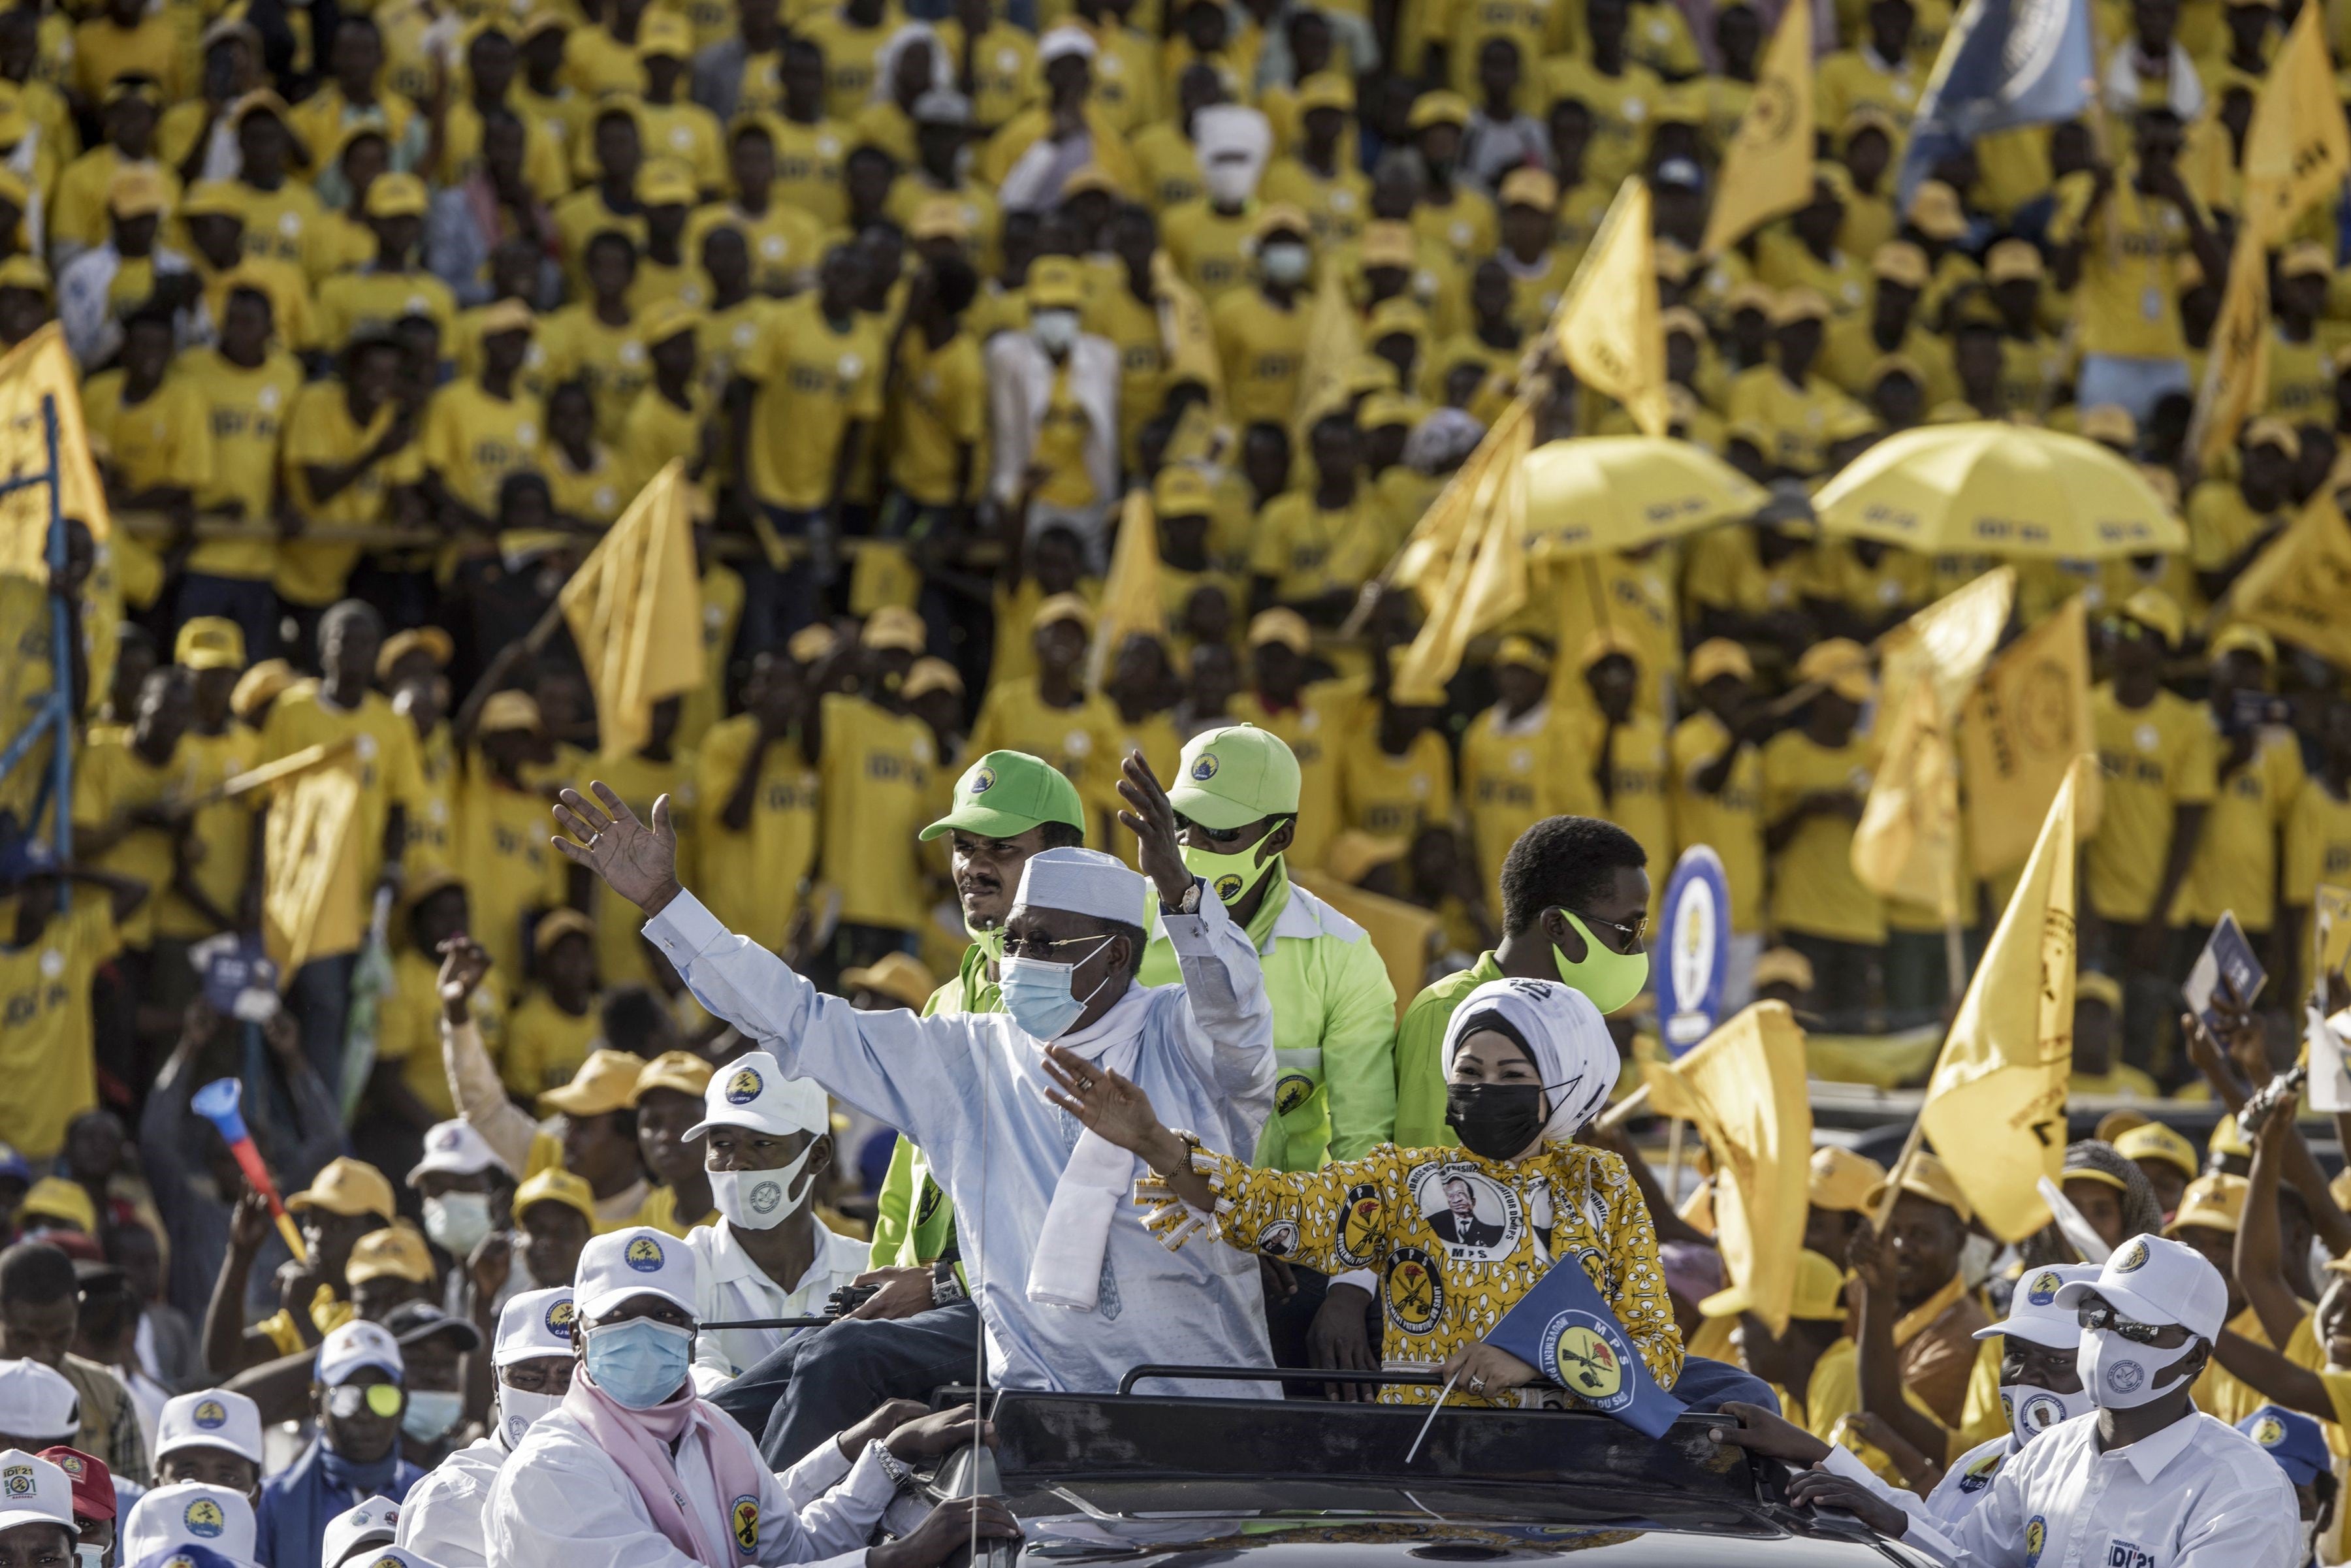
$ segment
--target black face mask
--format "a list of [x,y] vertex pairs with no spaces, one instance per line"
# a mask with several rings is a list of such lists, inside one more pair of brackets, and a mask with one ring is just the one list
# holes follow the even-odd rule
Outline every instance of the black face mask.
[[1542,1086],[1535,1083],[1489,1083],[1447,1084],[1446,1123],[1456,1131],[1465,1149],[1483,1158],[1498,1161],[1511,1160],[1537,1138],[1548,1118]]

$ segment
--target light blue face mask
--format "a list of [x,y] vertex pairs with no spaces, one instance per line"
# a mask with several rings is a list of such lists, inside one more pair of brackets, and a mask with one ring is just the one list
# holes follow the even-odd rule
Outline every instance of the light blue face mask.
[[676,1393],[688,1377],[693,1335],[692,1330],[650,1319],[641,1318],[587,1328],[584,1356],[587,1373],[597,1387],[627,1408],[643,1410],[660,1405]]
[[[1072,1025],[1110,977],[1106,976],[1082,999],[1074,995],[1073,977],[1077,965],[1007,955],[999,963],[999,987],[1004,1008],[1025,1032],[1040,1040],[1055,1040]],[[1099,939],[1095,953],[1112,938],[1106,934]]]
[[455,1427],[463,1415],[463,1394],[456,1391],[411,1390],[402,1421],[402,1432],[416,1442],[428,1443],[438,1441]]

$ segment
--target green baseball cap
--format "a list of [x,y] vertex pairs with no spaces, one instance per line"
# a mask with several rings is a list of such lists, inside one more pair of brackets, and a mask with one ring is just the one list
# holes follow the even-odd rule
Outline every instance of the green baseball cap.
[[1171,804],[1182,816],[1217,831],[1237,829],[1270,815],[1297,813],[1301,800],[1301,769],[1291,749],[1276,735],[1250,725],[1238,725],[1203,732],[1184,747],[1177,779],[1169,791]]
[[919,838],[926,841],[957,829],[999,839],[1013,837],[1049,821],[1063,823],[1082,832],[1085,825],[1084,810],[1074,784],[1056,768],[1033,755],[998,749],[979,758],[956,781],[950,812],[921,831]]

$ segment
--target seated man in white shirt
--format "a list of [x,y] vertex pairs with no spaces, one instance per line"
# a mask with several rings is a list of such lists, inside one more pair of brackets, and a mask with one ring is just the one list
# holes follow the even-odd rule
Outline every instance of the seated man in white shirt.
[[[696,1226],[684,1239],[700,1261],[697,1315],[705,1323],[821,1315],[829,1297],[866,1270],[868,1244],[829,1228],[816,1215],[812,1201],[819,1177],[834,1163],[829,1098],[813,1081],[789,1077],[770,1053],[754,1051],[715,1072],[705,1092],[704,1118],[683,1135],[687,1142],[702,1139],[712,1198],[723,1222],[716,1227]],[[705,1396],[757,1364],[799,1331],[778,1328],[705,1329],[697,1337],[693,1377]]]
[[[1121,821],[1138,837],[1143,876],[1102,852],[1056,847],[1028,859],[1005,930],[1001,1013],[865,1012],[821,993],[773,953],[726,930],[678,882],[667,798],[655,801],[650,828],[600,783],[601,810],[571,789],[562,791],[557,846],[650,915],[645,932],[706,1009],[772,1051],[778,1063],[904,1133],[924,1149],[956,1209],[992,1378],[1006,1386],[1107,1393],[1138,1363],[1262,1367],[1270,1364],[1257,1266],[1163,1248],[1128,1199],[1138,1165],[1046,1102],[1040,1054],[1049,1040],[1134,1079],[1176,1124],[1253,1149],[1270,1112],[1275,1071],[1270,1006],[1257,954],[1182,861],[1170,800],[1137,752],[1125,758]],[[1162,928],[1178,957],[1181,985],[1139,986],[1150,883],[1157,886]],[[1277,1397],[1275,1384],[1201,1383],[1196,1393],[1230,1397]]]
[[491,1356],[496,1392],[488,1435],[449,1455],[411,1490],[398,1522],[397,1542],[444,1568],[486,1568],[484,1511],[497,1473],[535,1420],[559,1407],[569,1388],[574,1365],[572,1343],[573,1295],[569,1285],[518,1293],[502,1308]]
[[2227,1287],[2202,1255],[2181,1243],[2142,1234],[2121,1244],[2093,1280],[2076,1280],[2057,1289],[2053,1304],[2075,1311],[2082,1331],[2076,1367],[2095,1409],[2047,1429],[2001,1467],[1982,1501],[1941,1533],[1854,1480],[1823,1469],[1800,1471],[1789,1482],[1790,1501],[1849,1511],[1883,1534],[1908,1541],[1948,1561],[1968,1558],[1975,1568],[2036,1568],[2043,1563],[2114,1568],[2299,1568],[2302,1535],[2294,1488],[2262,1448],[2233,1427],[2196,1409],[2189,1393],[2227,1317]]
[[[1019,1527],[995,1499],[964,1499],[938,1506],[913,1532],[869,1552],[862,1543],[912,1472],[879,1440],[867,1442],[836,1484],[812,1500],[799,1501],[765,1465],[748,1434],[695,1392],[691,1378],[698,1266],[694,1253],[672,1236],[633,1226],[596,1238],[581,1251],[569,1333],[576,1367],[561,1406],[533,1421],[492,1483],[484,1530],[487,1559],[506,1568],[691,1568],[721,1562],[749,1568],[820,1562],[835,1568],[932,1568],[973,1535],[1017,1539]],[[956,1420],[927,1424],[920,1453],[939,1453],[985,1436],[967,1406]]]

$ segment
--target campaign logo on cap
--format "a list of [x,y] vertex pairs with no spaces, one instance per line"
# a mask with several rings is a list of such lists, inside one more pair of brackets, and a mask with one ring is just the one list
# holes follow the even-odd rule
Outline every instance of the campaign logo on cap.
[[664,1254],[658,1243],[650,1236],[641,1236],[631,1242],[625,1250],[625,1261],[631,1269],[640,1272],[654,1272],[660,1270],[664,1261]]
[[567,1296],[550,1302],[544,1317],[545,1325],[550,1333],[559,1338],[569,1338],[577,1316],[576,1304],[573,1299]]
[[2148,1261],[2149,1250],[2143,1237],[2133,1240],[2125,1249],[2112,1260],[2110,1267],[2117,1273],[2129,1273],[2144,1266]]
[[976,771],[969,785],[968,793],[974,796],[985,792],[995,785],[998,777],[991,768],[982,768]]
[[209,1431],[220,1429],[227,1423],[228,1416],[225,1407],[216,1400],[207,1399],[197,1406],[192,1416],[193,1424],[199,1428]]
[[35,1472],[30,1466],[18,1464],[0,1469],[0,1494],[12,1498],[25,1498],[33,1496],[36,1489]]
[[87,1472],[86,1464],[79,1455],[70,1452],[59,1453],[53,1461],[68,1476],[77,1479],[84,1478]]
[[2028,1521],[2024,1534],[2026,1568],[2036,1568],[2046,1543],[2046,1524],[2044,1516],[2036,1514]]
[[194,1560],[184,1554],[177,1554],[166,1560],[162,1568],[197,1568]]
[[1196,781],[1204,782],[1213,778],[1218,769],[1218,759],[1213,752],[1203,754],[1195,760],[1191,771],[1192,778]]
[[2284,1424],[2274,1416],[2263,1416],[2252,1426],[2249,1435],[2258,1445],[2266,1448],[2276,1447],[2284,1441],[2287,1435]]
[[217,1538],[224,1533],[225,1523],[222,1510],[211,1499],[200,1497],[191,1501],[183,1512],[183,1524],[191,1533],[206,1540]]
[[2028,1290],[2027,1301],[2035,1306],[2050,1306],[2063,1281],[2054,1270],[2045,1270],[2035,1277]]
[[759,1530],[759,1511],[756,1497],[746,1495],[734,1500],[730,1511],[733,1533],[739,1551],[746,1556],[753,1554],[758,1547]]
[[755,1069],[745,1068],[734,1074],[728,1082],[725,1095],[729,1103],[739,1105],[749,1103],[758,1097],[763,1087],[763,1082]]

